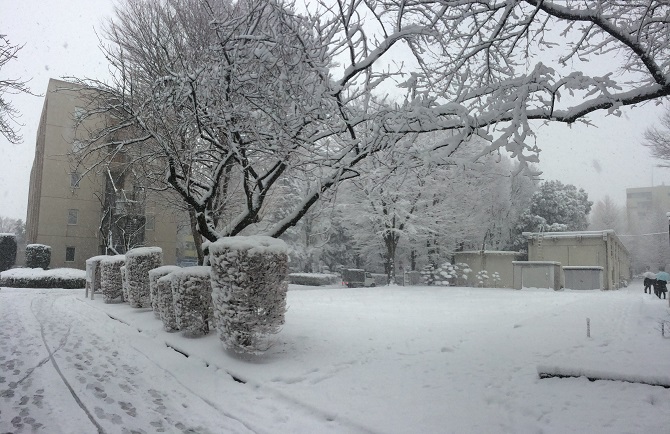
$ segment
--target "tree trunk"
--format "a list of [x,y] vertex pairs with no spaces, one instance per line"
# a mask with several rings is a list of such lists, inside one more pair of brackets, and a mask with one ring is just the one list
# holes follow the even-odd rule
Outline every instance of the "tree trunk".
[[200,234],[198,230],[198,223],[196,217],[196,212],[190,205],[188,209],[189,213],[190,227],[198,259],[198,265],[204,265],[204,255],[202,247],[202,239]]

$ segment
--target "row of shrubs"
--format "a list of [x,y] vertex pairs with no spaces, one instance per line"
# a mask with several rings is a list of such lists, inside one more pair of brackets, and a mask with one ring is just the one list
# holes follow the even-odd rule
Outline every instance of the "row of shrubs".
[[[16,235],[11,233],[0,233],[0,272],[10,269],[16,265],[17,244]],[[47,269],[50,263],[51,255],[51,247],[43,244],[28,244],[26,247],[26,267],[31,268],[38,268]]]
[[169,332],[180,331],[187,337],[196,337],[209,333],[211,327],[215,327],[224,348],[237,352],[256,353],[267,350],[270,345],[269,335],[278,332],[285,321],[288,260],[286,243],[270,237],[252,236],[223,238],[208,245],[210,266],[188,267],[166,266],[162,264],[162,250],[157,247],[146,247],[130,250],[124,255],[91,257],[86,262],[86,292],[101,293],[105,303],[127,302],[133,308],[151,308],[156,318],[162,321],[164,329]]
[[85,276],[81,270],[67,268],[55,269],[51,270],[20,268],[16,268],[4,271],[0,275],[0,286],[16,288],[60,288],[73,289],[85,287]]

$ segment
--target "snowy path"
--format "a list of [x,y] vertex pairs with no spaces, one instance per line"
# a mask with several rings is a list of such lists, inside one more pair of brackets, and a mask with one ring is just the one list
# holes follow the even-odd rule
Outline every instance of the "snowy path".
[[[78,433],[111,432],[187,432],[192,433],[251,432],[243,423],[221,414],[181,384],[167,371],[156,368],[154,360],[143,351],[120,333],[99,334],[88,322],[98,320],[89,309],[76,309],[76,301],[66,292],[23,291],[14,293],[4,289],[0,295],[0,358],[2,373],[0,380],[0,432],[30,432],[43,426],[46,432]],[[119,325],[110,323],[108,327],[120,329]]]

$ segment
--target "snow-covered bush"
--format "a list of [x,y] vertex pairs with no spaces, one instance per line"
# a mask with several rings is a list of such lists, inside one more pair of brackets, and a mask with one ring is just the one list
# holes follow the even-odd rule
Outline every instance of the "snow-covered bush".
[[225,348],[238,352],[258,353],[269,349],[268,335],[278,332],[285,319],[288,263],[287,245],[282,240],[261,236],[240,237],[223,238],[209,245],[212,283],[212,295],[215,320],[219,336]]
[[210,266],[195,266],[182,268],[171,273],[172,294],[176,324],[186,337],[200,336],[209,333],[209,320],[211,316],[212,307]]
[[437,279],[435,267],[431,264],[424,266],[420,272],[421,272],[422,277],[424,284],[429,285],[434,285]]
[[0,233],[0,272],[7,270],[14,266],[16,261],[17,246],[16,235],[9,233]]
[[435,272],[435,285],[452,286],[464,286],[467,284],[468,274],[472,271],[466,263],[462,263],[452,264],[447,262],[441,265]]
[[167,265],[155,268],[149,271],[149,280],[150,292],[151,306],[154,313],[155,317],[159,319],[161,318],[160,309],[158,289],[158,279],[169,274],[174,271],[179,270],[181,267],[174,265]]
[[106,303],[118,303],[123,302],[122,281],[121,267],[125,264],[125,255],[114,255],[105,257],[99,261],[100,279],[100,285],[103,297],[103,301]]
[[487,270],[480,270],[476,275],[477,282],[479,287],[488,287],[489,276]]
[[122,283],[122,291],[123,301],[126,302],[128,301],[128,291],[127,274],[127,270],[124,262],[124,265],[120,268]]
[[494,272],[492,275],[493,285],[494,287],[498,287],[498,283],[499,285],[501,281],[502,280],[499,273],[498,272]]
[[334,284],[338,283],[341,279],[339,275],[333,274],[309,273],[291,273],[288,275],[289,283],[294,284],[301,285],[318,286]]
[[51,247],[47,245],[39,244],[27,244],[25,253],[26,263],[26,267],[31,268],[38,268],[47,269],[50,263],[51,255]]
[[128,301],[131,306],[136,308],[151,307],[149,279],[149,270],[156,268],[162,265],[162,249],[158,247],[140,247],[129,250],[126,254],[126,267],[128,291]]
[[172,283],[172,276],[168,274],[157,279],[156,284],[157,285],[156,290],[159,314],[165,331],[170,332],[179,330],[176,320],[173,300]]
[[99,255],[90,258],[86,260],[86,287],[88,291],[90,291],[91,295],[97,292],[101,292],[101,281],[100,266],[99,268],[100,261],[108,257],[107,255]]
[[44,270],[40,268],[14,268],[0,273],[0,286],[18,288],[60,288],[73,289],[84,288],[86,281],[85,272],[82,270],[67,268],[60,268],[49,270]]

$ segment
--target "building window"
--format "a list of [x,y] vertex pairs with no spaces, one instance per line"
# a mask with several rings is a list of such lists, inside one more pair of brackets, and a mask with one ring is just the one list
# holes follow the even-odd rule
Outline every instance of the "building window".
[[68,262],[74,262],[75,258],[75,247],[66,247],[65,261]]
[[148,230],[155,230],[155,215],[153,214],[146,214],[145,229]]
[[81,174],[78,172],[71,172],[71,176],[70,183],[71,188],[79,188],[79,183],[81,179]]
[[76,209],[69,209],[68,212],[68,225],[77,225],[78,223],[78,210]]

